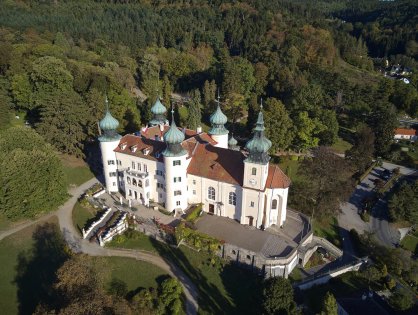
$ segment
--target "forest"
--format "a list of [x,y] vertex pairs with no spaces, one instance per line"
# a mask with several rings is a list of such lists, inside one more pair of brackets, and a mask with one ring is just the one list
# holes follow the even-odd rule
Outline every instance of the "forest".
[[[119,133],[135,132],[150,119],[149,109],[159,95],[167,107],[175,107],[177,124],[194,129],[201,124],[205,130],[219,90],[223,109],[229,118],[228,128],[243,145],[250,134],[262,101],[266,124],[266,131],[273,144],[271,154],[288,151],[303,152],[321,146],[332,146],[340,137],[356,145],[350,153],[358,171],[364,170],[364,157],[380,156],[390,158],[394,128],[398,125],[397,117],[403,115],[418,116],[418,54],[417,3],[412,0],[385,2],[375,0],[359,1],[337,0],[333,1],[283,0],[174,0],[68,1],[2,0],[0,14],[0,129],[6,129],[15,124],[15,116],[19,115],[49,144],[60,152],[84,158],[98,135],[97,123],[105,111],[104,98],[108,97],[112,114],[121,122]],[[379,71],[385,58],[392,64],[398,62],[411,68],[410,84],[386,78]]]

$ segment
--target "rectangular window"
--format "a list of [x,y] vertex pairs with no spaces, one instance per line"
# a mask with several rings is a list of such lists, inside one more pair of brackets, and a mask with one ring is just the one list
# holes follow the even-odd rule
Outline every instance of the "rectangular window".
[[193,180],[193,185],[196,185],[196,180]]
[[160,192],[159,197],[160,198],[162,198],[162,194]]
[[250,203],[250,207],[254,207],[254,202],[252,200]]
[[181,161],[179,160],[174,160],[173,162],[173,166],[176,166],[181,165]]
[[113,160],[108,160],[108,165],[114,165],[115,163],[115,161]]
[[174,182],[176,183],[177,182],[181,182],[181,177],[174,177]]
[[135,162],[132,162],[132,169],[136,170],[135,169]]
[[113,182],[113,186],[116,186],[116,182]]
[[117,173],[115,172],[110,172],[109,175],[111,177],[116,177],[117,175]]
[[147,172],[147,166],[148,165],[144,164],[144,172]]
[[179,206],[180,206],[180,201],[176,201],[176,205]]
[[137,163],[137,168],[140,172],[141,170],[141,164],[139,163]]
[[174,192],[174,196],[178,196],[181,195],[181,191],[179,190],[175,191]]
[[193,195],[196,195],[196,190],[193,190]]
[[256,175],[257,169],[256,168],[252,168],[252,175]]
[[132,196],[132,192],[129,188],[129,196]]

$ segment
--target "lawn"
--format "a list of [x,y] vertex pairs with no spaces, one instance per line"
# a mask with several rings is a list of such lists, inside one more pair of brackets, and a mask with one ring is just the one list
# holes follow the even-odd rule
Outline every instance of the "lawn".
[[333,217],[328,217],[330,218],[325,218],[320,221],[316,220],[313,221],[314,233],[314,235],[325,238],[326,239],[338,247],[341,247],[341,241],[338,228],[339,230],[337,219]]
[[343,154],[344,153],[352,147],[352,146],[353,145],[339,137],[337,140],[331,147],[335,152]]
[[[279,165],[283,172],[288,176],[289,176],[292,181],[297,181],[298,177],[297,173],[301,162],[298,160],[293,160],[290,158],[285,157],[281,157],[280,160]],[[296,157],[292,158],[295,159]]]
[[177,265],[188,275],[198,288],[199,292],[199,314],[256,314],[260,312],[259,307],[261,287],[261,279],[249,270],[242,269],[230,264],[223,264],[220,259],[201,252],[197,252],[184,246],[177,248],[173,248],[144,236],[143,238],[128,240],[122,243],[116,244],[113,241],[110,246],[146,250],[156,252],[162,256],[168,258]]
[[115,237],[112,241],[106,244],[107,247],[118,248],[125,248],[129,249],[133,248],[145,250],[153,253],[157,253],[157,251],[153,243],[149,237],[142,233],[138,232],[133,232],[133,237],[129,238],[125,238],[122,236]]
[[[35,229],[36,225],[33,225],[0,241],[0,259],[1,263],[0,274],[0,305],[2,306],[1,313],[4,314],[18,314],[17,287],[13,282],[16,275],[16,269],[19,253],[20,253],[31,248],[32,244],[32,234]],[[48,222],[54,223],[58,222],[56,217],[52,217]]]
[[94,175],[91,171],[88,165],[81,159],[75,158],[77,157],[61,154],[60,153],[60,158],[62,162],[64,171],[66,177],[67,185],[70,186],[78,186],[82,184],[90,179],[94,177]]
[[96,216],[97,210],[93,208],[86,208],[84,207],[77,201],[75,205],[74,206],[72,213],[72,218],[74,226],[75,226],[80,233],[81,236],[82,227],[83,228],[86,224],[87,222]]
[[418,254],[418,237],[413,235],[408,235],[404,237],[401,242],[401,246],[407,250],[411,251],[413,253]]
[[132,258],[116,257],[93,257],[94,264],[94,268],[100,276],[101,282],[107,287],[112,279],[119,279],[126,283],[128,291],[134,291],[140,288],[151,288],[149,287],[157,288],[161,281],[169,277],[165,271],[149,263],[136,260]]

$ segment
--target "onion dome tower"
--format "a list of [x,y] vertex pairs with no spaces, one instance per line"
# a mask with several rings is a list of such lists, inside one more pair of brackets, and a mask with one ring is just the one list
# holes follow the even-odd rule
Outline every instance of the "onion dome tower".
[[186,150],[181,145],[185,138],[184,133],[177,128],[174,119],[174,110],[172,110],[172,121],[169,130],[164,135],[164,142],[166,143],[166,147],[162,154],[163,154],[165,170],[166,198],[165,207],[169,212],[179,209],[183,211],[187,208],[187,163],[186,159],[188,155]]
[[228,145],[229,149],[237,151],[239,151],[238,141],[234,138],[233,134],[232,133],[230,140],[229,138]]
[[269,162],[270,158],[268,154],[268,151],[272,145],[270,140],[265,137],[264,132],[265,129],[264,124],[264,120],[262,110],[262,104],[261,109],[258,115],[258,120],[257,118],[256,126],[254,129],[254,134],[251,140],[248,141],[245,147],[248,150],[249,154],[246,160],[253,163],[261,164],[265,164]]
[[158,125],[162,125],[166,124],[166,119],[165,115],[167,110],[165,106],[161,103],[160,97],[157,97],[157,98],[154,104],[151,108],[151,111],[153,115],[153,119],[150,121],[150,125],[153,126]]
[[99,122],[99,126],[103,133],[98,139],[100,143],[100,147],[102,158],[103,169],[106,187],[107,192],[117,192],[118,190],[117,170],[116,155],[114,151],[118,144],[121,137],[116,131],[119,125],[119,123],[111,114],[108,107],[108,100],[106,96],[106,113],[104,118]]
[[216,147],[228,148],[228,131],[224,126],[227,122],[227,117],[222,111],[220,107],[220,98],[218,93],[217,106],[217,108],[215,112],[210,116],[210,122],[212,126],[212,127],[208,133],[212,138],[213,140],[217,142]]

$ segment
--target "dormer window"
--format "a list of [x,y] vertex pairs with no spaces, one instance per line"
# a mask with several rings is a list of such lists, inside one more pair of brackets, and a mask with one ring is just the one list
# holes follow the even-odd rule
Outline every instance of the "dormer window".
[[131,152],[135,153],[137,150],[137,145],[134,145],[130,147]]
[[127,143],[123,143],[119,145],[119,146],[121,150],[125,150],[125,149],[127,145]]
[[150,152],[150,148],[144,148],[143,150],[143,154],[146,155],[148,155]]

